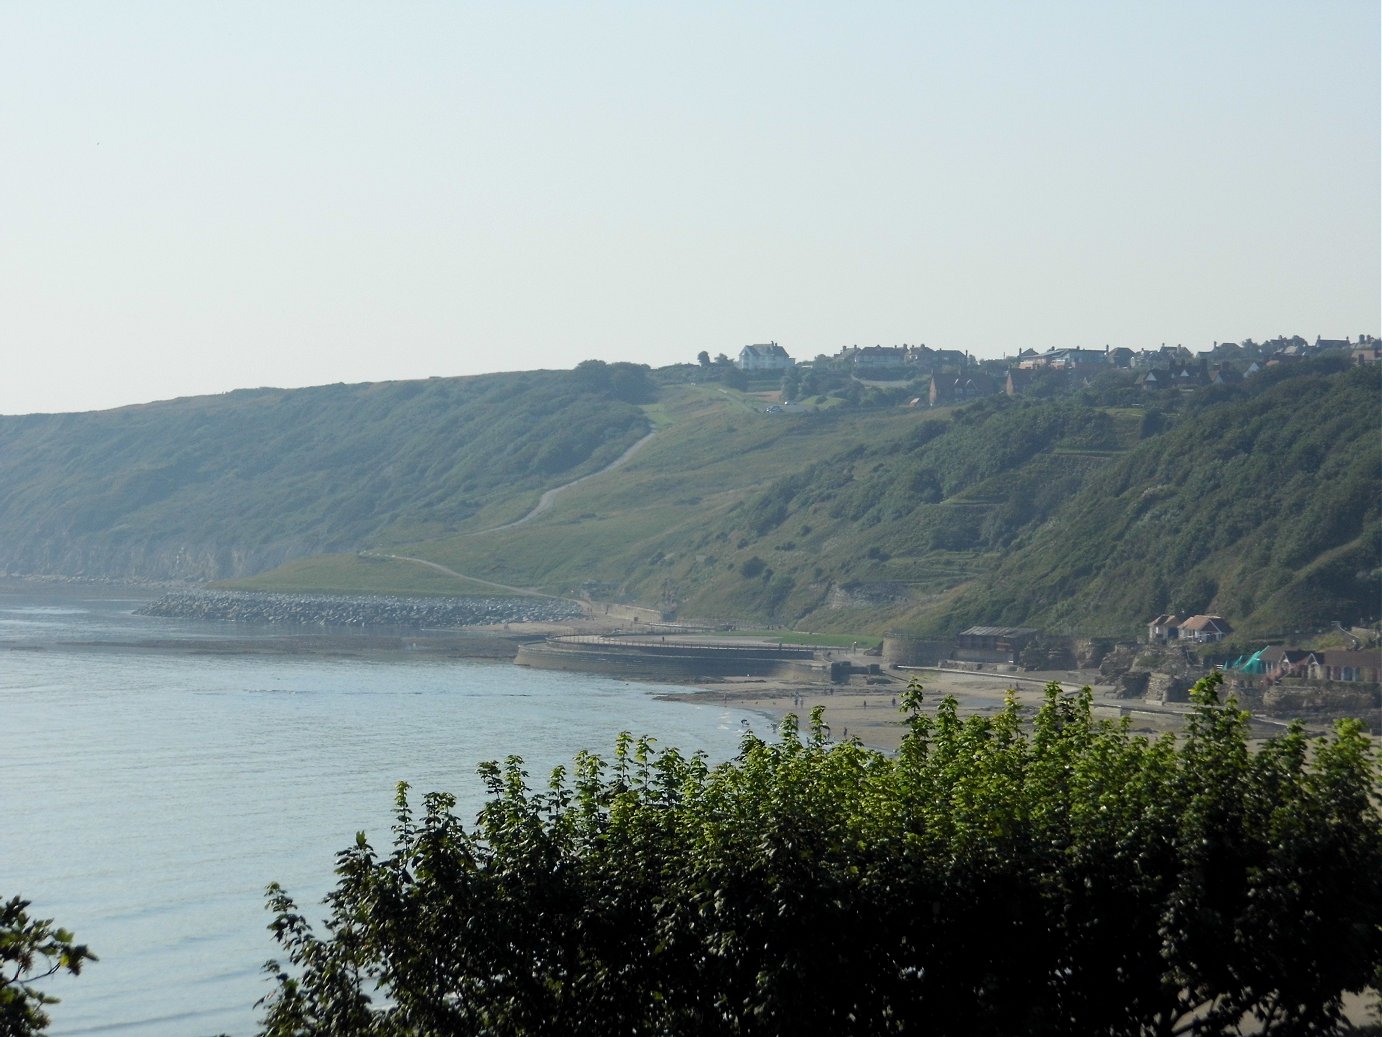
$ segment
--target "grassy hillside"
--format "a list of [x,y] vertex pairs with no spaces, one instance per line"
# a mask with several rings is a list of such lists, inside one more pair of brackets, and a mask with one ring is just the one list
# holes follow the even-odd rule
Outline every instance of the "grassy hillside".
[[1045,518],[1077,489],[1090,469],[1104,464],[1136,436],[1140,417],[1105,411],[1070,401],[1046,405],[997,400],[950,414],[903,412],[899,422],[878,422],[851,443],[826,440],[834,449],[802,451],[794,471],[733,502],[717,521],[698,524],[691,540],[662,546],[653,571],[634,577],[645,593],[664,584],[692,614],[754,615],[821,629],[875,629],[899,621],[923,602],[941,609],[956,586],[986,571],[1017,534]]
[[[711,385],[664,386],[657,403],[644,408],[658,432],[624,467],[581,484],[558,497],[551,510],[530,524],[477,535],[465,532],[406,545],[397,551],[487,580],[555,593],[574,593],[587,586],[652,605],[668,605],[677,591],[665,583],[664,568],[669,559],[680,558],[701,535],[804,459],[862,445],[916,426],[919,415],[898,410],[847,410],[831,406],[794,408],[779,414],[764,414],[764,398]],[[304,573],[268,573],[254,585],[293,587]],[[696,607],[713,609],[713,614],[749,618],[750,612],[730,610],[734,602],[702,601]]]
[[[1157,611],[1218,611],[1244,632],[1287,631],[1373,615],[1382,590],[1378,371],[1308,365],[1265,372],[1241,387],[1183,395],[1101,398],[1096,390],[1040,401],[1001,398],[935,411],[821,396],[773,414],[765,410],[775,395],[695,382],[695,369],[658,371],[659,388],[634,366],[590,364],[568,371],[291,391],[259,390],[97,414],[0,419],[0,567],[22,571],[227,576],[261,589],[493,594],[495,585],[631,601],[688,617],[782,623],[813,631],[946,633],[974,623],[1031,625],[1090,633],[1130,633]],[[507,525],[532,509],[541,492],[589,474],[528,523]],[[625,464],[602,472],[650,427],[657,431]]]
[[436,536],[511,519],[528,509],[542,489],[604,466],[644,433],[648,423],[638,404],[653,391],[641,369],[617,388],[609,376],[633,364],[592,369],[286,390],[255,390],[94,413],[0,418],[0,570],[147,577],[227,577],[266,569],[292,558]]
[[1039,402],[998,399],[948,412],[831,409],[767,415],[740,396],[702,387],[664,392],[665,433],[627,468],[580,487],[540,524],[482,537],[456,537],[414,546],[412,552],[484,578],[566,592],[598,580],[598,590],[692,616],[780,622],[815,630],[948,632],[973,623],[1024,623],[1089,633],[1127,634],[1160,609],[1219,611],[1244,630],[1275,633],[1373,614],[1382,586],[1379,579],[1377,371],[1334,371],[1318,366],[1271,373],[1246,386],[1113,409],[1081,396]]
[[1086,630],[1164,611],[1221,613],[1246,632],[1283,633],[1376,616],[1382,593],[1382,515],[1382,439],[1377,428],[1382,385],[1376,368],[1333,373],[1317,368],[1269,373],[1240,390],[1207,392],[1194,397],[1171,428],[1093,475],[1052,521],[1038,530],[955,602],[951,623],[1039,621]]
[[[764,399],[711,386],[667,387],[652,412],[661,431],[627,466],[574,488],[550,512],[530,525],[478,535],[464,534],[408,545],[407,553],[483,579],[559,593],[591,590],[698,617],[795,623],[819,630],[878,630],[910,614],[919,601],[944,602],[958,585],[988,570],[1013,537],[1042,520],[1076,491],[1088,473],[1136,442],[1144,418],[1140,412],[1104,410],[1074,401],[1043,404],[997,401],[951,414],[894,407],[863,409],[811,404],[775,414],[764,413]],[[254,585],[292,584],[304,578],[302,569],[262,577]]]

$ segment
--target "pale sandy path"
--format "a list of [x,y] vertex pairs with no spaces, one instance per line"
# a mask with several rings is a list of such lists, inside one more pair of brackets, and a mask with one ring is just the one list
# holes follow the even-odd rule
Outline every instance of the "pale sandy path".
[[[588,480],[612,471],[624,465],[655,436],[655,431],[651,431],[630,446],[618,457],[601,469],[544,492],[533,509],[520,518],[511,522],[466,534],[468,536],[477,536],[524,525],[549,509],[558,495]],[[361,555],[415,563],[456,578],[516,594],[564,600],[561,596],[548,594],[533,589],[507,585],[460,573],[443,565],[420,558],[380,552],[362,551]]]
[[462,580],[525,596],[534,596],[559,600],[568,600],[557,595],[552,595],[529,588],[517,587],[462,574],[438,563],[415,557],[379,552],[361,551],[362,556],[387,559],[414,563]]
[[474,536],[524,525],[548,510],[558,495],[588,480],[612,471],[624,465],[655,436],[655,431],[650,431],[624,451],[619,457],[601,469],[544,492],[535,507],[522,517],[514,521],[469,534]]

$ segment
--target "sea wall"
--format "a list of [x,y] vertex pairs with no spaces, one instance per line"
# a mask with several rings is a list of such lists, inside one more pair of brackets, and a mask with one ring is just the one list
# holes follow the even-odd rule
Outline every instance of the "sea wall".
[[678,643],[620,641],[594,638],[551,638],[520,646],[515,660],[517,664],[536,668],[603,673],[642,678],[684,679],[737,676],[791,676],[823,678],[826,672],[810,649],[746,646],[697,645]]

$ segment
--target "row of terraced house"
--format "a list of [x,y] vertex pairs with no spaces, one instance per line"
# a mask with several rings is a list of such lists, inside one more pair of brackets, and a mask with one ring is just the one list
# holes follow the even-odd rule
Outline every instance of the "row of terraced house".
[[1375,650],[1326,649],[1322,650],[1290,649],[1279,646],[1269,646],[1246,658],[1226,661],[1222,668],[1240,678],[1261,678],[1269,684],[1285,678],[1300,678],[1315,682],[1378,683],[1382,676],[1382,652]]
[[[1382,340],[1364,333],[1357,340],[1316,338],[1313,344],[1299,336],[1281,337],[1264,342],[1215,342],[1209,350],[1194,352],[1180,345],[1138,350],[1126,348],[1053,348],[1040,353],[1031,348],[1002,359],[979,360],[964,351],[905,344],[898,346],[846,346],[830,358],[832,364],[849,369],[856,377],[881,379],[930,375],[929,396],[911,401],[914,406],[951,404],[993,395],[1024,396],[1040,387],[1046,392],[1078,389],[1106,372],[1120,371],[1139,388],[1149,392],[1182,391],[1211,386],[1236,384],[1266,367],[1326,355],[1346,354],[1354,365],[1382,363]],[[796,361],[778,342],[744,345],[736,362],[744,372],[780,372],[799,366],[810,366],[814,361]]]

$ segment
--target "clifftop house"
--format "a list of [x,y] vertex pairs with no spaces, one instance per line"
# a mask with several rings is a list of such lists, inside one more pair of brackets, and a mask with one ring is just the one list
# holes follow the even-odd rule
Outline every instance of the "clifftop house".
[[1073,348],[1053,348],[1042,354],[1038,354],[1033,350],[1024,350],[1019,354],[1016,365],[1018,369],[1082,369],[1089,368],[1100,369],[1108,367],[1111,362],[1107,346],[1104,350]]
[[738,366],[745,371],[762,371],[785,370],[795,366],[792,358],[776,341],[765,344],[753,344],[744,346],[739,353]]

